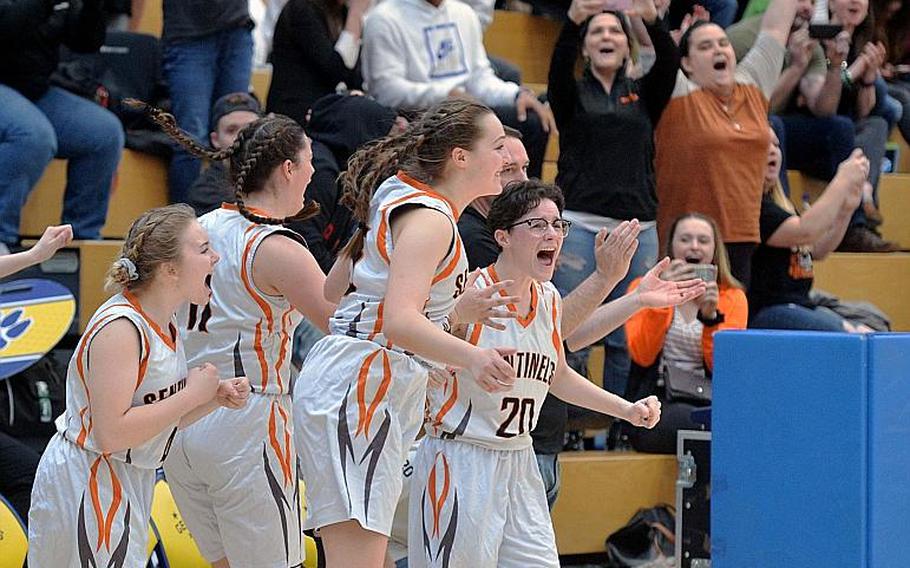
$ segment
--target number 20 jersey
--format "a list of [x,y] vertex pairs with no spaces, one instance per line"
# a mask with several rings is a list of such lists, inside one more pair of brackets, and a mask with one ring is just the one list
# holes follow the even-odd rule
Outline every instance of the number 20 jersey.
[[[467,369],[460,369],[446,377],[445,385],[429,385],[427,393],[426,431],[428,435],[444,439],[459,440],[494,449],[522,449],[532,446],[530,433],[536,425],[539,412],[554,377],[562,344],[560,333],[561,298],[552,283],[532,282],[530,310],[517,319],[501,319],[496,321],[506,324],[506,329],[500,331],[478,323],[468,326],[466,340],[482,348],[513,347],[517,352],[506,357],[516,373],[516,380],[511,390],[492,393],[485,392]],[[500,280],[491,265],[483,270],[475,285],[480,288],[487,287]],[[509,311],[517,311],[514,305],[508,305]]]

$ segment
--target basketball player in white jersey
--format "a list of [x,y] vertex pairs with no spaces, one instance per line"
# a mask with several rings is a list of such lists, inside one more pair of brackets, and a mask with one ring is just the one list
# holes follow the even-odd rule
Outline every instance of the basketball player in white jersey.
[[[292,372],[291,361],[293,336],[302,314],[324,331],[335,306],[323,298],[324,275],[301,237],[282,224],[310,217],[319,209],[314,203],[305,204],[304,193],[313,173],[311,145],[300,124],[284,116],[269,115],[243,128],[232,147],[212,153],[194,143],[161,112],[151,109],[152,118],[190,151],[214,160],[229,158],[236,201],[199,218],[222,257],[211,278],[212,298],[207,302],[190,304],[179,316],[189,363],[211,361],[220,372],[247,375],[253,393],[242,413],[215,412],[179,435],[164,470],[176,502],[203,556],[217,568],[285,568],[299,566],[303,561],[300,502],[291,403]],[[230,445],[217,442],[227,436],[231,439]]]
[[[508,186],[493,204],[487,220],[502,251],[495,264],[484,269],[475,284],[482,288],[507,279],[512,282],[502,293],[521,298],[508,308],[519,316],[506,321],[506,330],[475,324],[466,326],[467,341],[480,347],[514,346],[518,351],[505,356],[517,375],[514,384],[508,390],[492,393],[479,388],[469,369],[457,369],[443,384],[431,383],[427,396],[426,435],[416,453],[409,505],[409,568],[432,567],[491,566],[519,568],[560,566],[543,484],[532,447],[530,433],[534,428],[539,410],[548,391],[568,402],[627,420],[634,425],[652,428],[660,419],[660,404],[654,396],[632,403],[602,389],[567,367],[561,333],[562,304],[556,288],[549,282],[569,223],[561,218],[564,201],[558,187],[531,180]],[[667,264],[665,260],[647,274],[645,291],[630,294],[599,309],[595,317],[609,319],[614,329],[641,307],[675,305],[704,293],[703,282],[669,283],[657,277]]]
[[302,473],[307,486],[308,528],[320,529],[329,567],[381,566],[401,485],[401,466],[422,422],[429,362],[469,368],[480,385],[492,391],[509,387],[515,374],[504,358],[511,350],[478,348],[447,333],[452,310],[467,281],[467,263],[455,223],[459,212],[475,197],[500,193],[499,175],[505,161],[503,126],[488,107],[464,100],[450,100],[434,106],[399,136],[387,137],[356,152],[343,179],[345,203],[362,226],[338,260],[327,280],[326,297],[342,299],[331,321],[331,334],[312,347],[295,389],[295,416]]
[[210,294],[206,282],[218,259],[192,209],[184,204],[149,210],[132,225],[118,259],[108,273],[108,287],[121,290],[94,312],[70,362],[67,373],[66,411],[57,420],[58,432],[42,456],[33,489],[29,523],[28,564],[33,567],[144,566],[147,562],[147,536],[156,469],[165,460],[177,431],[222,405],[232,408],[242,408],[250,390],[246,378],[220,380],[214,366],[206,364],[188,371],[181,339],[177,334],[175,311],[184,302],[204,303]]

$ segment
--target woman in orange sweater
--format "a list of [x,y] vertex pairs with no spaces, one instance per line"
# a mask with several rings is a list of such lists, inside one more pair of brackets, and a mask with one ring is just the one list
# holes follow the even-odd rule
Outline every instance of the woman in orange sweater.
[[[677,429],[700,429],[690,418],[692,409],[705,404],[690,400],[671,400],[667,397],[660,372],[662,363],[710,378],[713,367],[713,334],[720,329],[746,329],[748,317],[747,301],[742,285],[732,276],[725,247],[714,220],[702,214],[690,213],[676,219],[670,228],[667,253],[673,260],[661,277],[668,280],[685,280],[696,277],[696,265],[707,264],[715,266],[716,279],[706,278],[706,293],[675,308],[651,308],[640,310],[626,322],[626,333],[630,357],[632,361],[627,396],[657,395],[663,404],[663,419],[658,427],[645,433],[630,432],[630,440],[635,450],[659,453],[675,453]],[[630,292],[640,284],[637,280],[630,283]]]

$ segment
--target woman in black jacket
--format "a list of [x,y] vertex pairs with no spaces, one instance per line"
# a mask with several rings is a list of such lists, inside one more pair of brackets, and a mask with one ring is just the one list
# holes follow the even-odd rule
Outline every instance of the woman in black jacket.
[[[622,220],[638,219],[642,224],[638,248],[626,277],[611,293],[608,300],[624,295],[630,281],[644,274],[656,262],[657,248],[653,129],[671,96],[679,65],[678,49],[657,14],[653,0],[634,0],[633,10],[643,21],[654,48],[656,59],[650,71],[640,80],[628,77],[633,43],[627,16],[619,12],[602,11],[603,2],[598,0],[573,0],[565,25],[554,49],[549,75],[548,97],[560,132],[560,149],[557,180],[566,197],[565,217],[573,222],[573,229],[564,242],[559,266],[553,281],[563,295],[568,294],[595,269],[593,251],[597,232],[613,230]],[[604,368],[604,387],[616,393],[624,392],[629,365],[624,332],[621,327],[606,338],[607,358]],[[585,61],[584,75],[578,80],[574,73],[579,49]]]
[[268,111],[287,115],[302,124],[306,124],[306,114],[315,101],[324,96],[335,92],[339,84],[343,83],[347,90],[359,90],[362,86],[360,51],[362,24],[370,0],[289,0],[276,23],[271,59],[273,72],[267,103]]

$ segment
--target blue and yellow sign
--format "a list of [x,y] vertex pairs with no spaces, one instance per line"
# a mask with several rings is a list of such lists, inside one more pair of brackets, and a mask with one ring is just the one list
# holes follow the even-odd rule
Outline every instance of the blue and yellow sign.
[[29,367],[54,348],[70,327],[75,314],[75,299],[66,287],[52,280],[36,279],[23,279],[0,284],[0,380],[5,379]]

